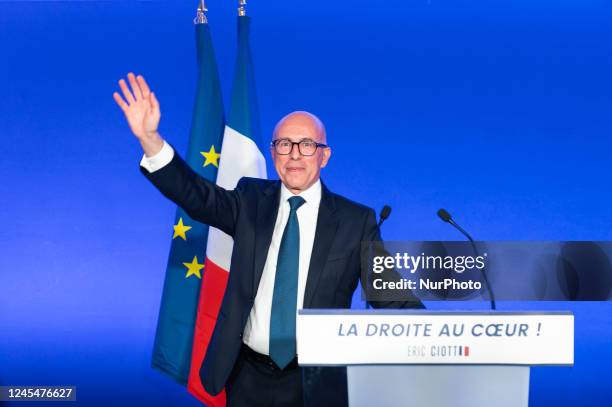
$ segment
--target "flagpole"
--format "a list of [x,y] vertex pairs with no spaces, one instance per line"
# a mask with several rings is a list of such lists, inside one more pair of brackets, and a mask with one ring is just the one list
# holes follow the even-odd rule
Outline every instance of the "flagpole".
[[204,0],[200,0],[197,10],[196,16],[193,20],[194,24],[208,24],[208,21],[205,13],[209,10],[206,7],[205,2]]
[[238,15],[238,16],[243,17],[241,16],[246,16],[246,0],[239,0]]

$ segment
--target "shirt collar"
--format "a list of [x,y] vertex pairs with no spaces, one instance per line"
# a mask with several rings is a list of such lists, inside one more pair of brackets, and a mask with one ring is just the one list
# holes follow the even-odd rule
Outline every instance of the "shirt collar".
[[297,195],[293,194],[285,185],[281,183],[281,203],[285,203],[290,197],[295,196],[300,196],[305,200],[305,204],[319,206],[321,200],[322,188],[321,183],[319,178],[313,185],[306,190],[301,192]]

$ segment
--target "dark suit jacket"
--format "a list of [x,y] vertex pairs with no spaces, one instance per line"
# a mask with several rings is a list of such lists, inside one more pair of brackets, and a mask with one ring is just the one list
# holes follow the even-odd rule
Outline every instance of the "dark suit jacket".
[[[186,211],[192,219],[208,224],[221,230],[234,238],[234,244],[228,283],[212,338],[200,372],[204,387],[210,394],[217,394],[223,389],[238,356],[241,347],[243,331],[253,305],[271,240],[280,202],[280,181],[265,180],[252,178],[242,178],[233,192],[226,190],[200,177],[176,154],[168,165],[152,173],[141,167],[142,172],[164,195]],[[360,277],[360,253],[361,241],[379,240],[380,236],[374,210],[331,192],[323,185],[315,236],[304,295],[303,308],[350,308],[352,296]],[[373,304],[376,306],[397,307],[422,307],[419,301],[414,302]]]

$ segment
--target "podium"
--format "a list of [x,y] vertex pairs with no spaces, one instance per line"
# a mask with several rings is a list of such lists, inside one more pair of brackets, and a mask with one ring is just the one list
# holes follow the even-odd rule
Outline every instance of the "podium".
[[[477,312],[408,310],[299,310],[297,325],[297,349],[299,364],[305,367],[346,367],[346,380],[348,403],[351,407],[372,406],[425,406],[429,407],[470,406],[522,407],[528,405],[530,366],[573,366],[574,320],[571,312]],[[322,391],[339,391],[337,382],[328,384]],[[305,383],[305,393],[310,390]]]

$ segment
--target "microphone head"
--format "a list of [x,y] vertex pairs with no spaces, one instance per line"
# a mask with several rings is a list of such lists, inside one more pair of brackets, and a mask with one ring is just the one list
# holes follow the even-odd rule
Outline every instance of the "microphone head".
[[391,212],[391,207],[387,205],[385,205],[382,209],[380,214],[380,218],[383,220],[387,219],[389,216]]
[[440,208],[437,212],[437,214],[440,218],[442,220],[445,222],[450,222],[452,219],[451,215],[443,208]]

